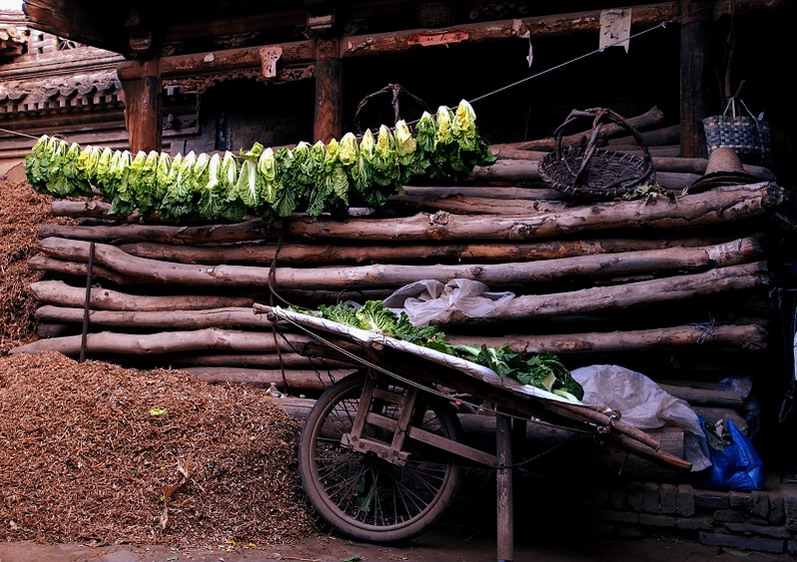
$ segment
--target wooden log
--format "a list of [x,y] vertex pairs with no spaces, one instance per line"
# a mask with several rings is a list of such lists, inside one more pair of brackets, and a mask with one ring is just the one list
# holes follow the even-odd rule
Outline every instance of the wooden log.
[[693,386],[658,384],[661,388],[670,394],[678,398],[685,400],[693,405],[722,407],[736,409],[744,407],[744,400],[741,394],[737,392],[709,389],[692,387]]
[[[145,329],[176,329],[187,330],[205,328],[228,328],[239,329],[252,328],[271,329],[273,325],[260,315],[255,315],[251,307],[223,308],[197,310],[147,311],[133,310],[125,311],[89,310],[89,320],[92,326]],[[43,322],[76,323],[82,322],[84,311],[80,309],[46,305],[36,309],[35,318]]]
[[[653,157],[680,157],[680,145],[662,145],[660,146],[648,146],[648,150]],[[607,148],[611,150],[633,153],[638,154],[642,154],[638,144],[613,144]]]
[[551,152],[553,149],[540,150],[526,149],[516,146],[518,143],[507,143],[505,144],[494,144],[490,145],[490,150],[498,160],[518,160],[539,161]]
[[[30,270],[54,273],[61,275],[72,276],[86,277],[88,273],[88,264],[54,259],[46,256],[36,255],[28,259],[28,266]],[[92,270],[95,278],[107,280],[118,285],[123,285],[127,283],[127,279],[101,266],[95,264]]]
[[[498,149],[508,148],[513,149],[544,151],[553,151],[556,147],[556,141],[553,137],[549,138],[494,145]],[[664,115],[660,109],[655,106],[643,114],[627,118],[626,122],[631,126],[637,129],[641,129],[657,125],[663,121]],[[575,145],[587,142],[592,134],[592,129],[562,136],[562,146]],[[620,126],[610,122],[602,127],[598,138],[603,140],[628,130]]]
[[59,324],[39,324],[36,328],[36,333],[39,338],[48,338],[65,336],[74,334],[75,330],[75,325]]
[[57,236],[67,232],[66,237],[71,237],[90,240],[105,240],[116,243],[127,241],[157,241],[177,244],[186,243],[194,244],[260,240],[269,239],[274,241],[278,240],[278,231],[266,221],[260,218],[230,224],[216,224],[196,226],[138,225],[131,224],[110,226],[71,226],[51,224],[41,225],[40,237]]
[[469,197],[455,194],[436,197],[406,195],[394,201],[392,207],[409,208],[419,210],[444,211],[466,215],[491,214],[522,215],[563,210],[569,205],[563,201],[539,200],[513,200]]
[[[658,158],[653,158],[657,182],[673,189],[679,190],[695,181],[704,173],[706,166],[700,163],[708,161],[704,159],[673,158],[661,159],[665,163],[661,168],[656,165]],[[538,171],[538,161],[504,159],[488,167],[475,169],[474,176],[485,181],[536,182],[542,181]],[[757,166],[745,166],[745,170],[757,179],[771,181],[775,179],[774,174],[768,169]],[[690,161],[694,161],[694,164],[686,164]]]
[[78,218],[111,219],[124,222],[133,221],[138,221],[140,217],[136,214],[129,216],[110,215],[109,212],[111,207],[110,203],[103,201],[94,199],[88,200],[76,200],[54,199],[51,203],[51,215],[58,217],[64,216]]
[[[265,332],[247,332],[208,328],[203,330],[162,332],[143,335],[109,332],[90,333],[87,338],[87,350],[92,355],[109,354],[150,356],[197,350],[219,350],[253,352],[265,352],[280,349],[284,351],[301,352],[303,346],[311,340],[307,337],[290,334],[286,334],[275,337],[273,333]],[[9,354],[36,353],[47,350],[57,351],[65,355],[74,356],[80,353],[81,335],[46,339],[19,346],[10,350]]]
[[330,371],[302,370],[257,369],[230,367],[189,367],[179,369],[193,375],[199,379],[209,383],[227,383],[246,384],[261,387],[269,387],[273,382],[280,391],[294,393],[301,391],[306,392],[319,393],[335,381],[357,371],[350,369],[342,369]]
[[[676,144],[680,143],[681,133],[681,125],[674,125],[640,133],[644,143],[649,147]],[[607,144],[608,149],[613,149],[617,146],[625,146],[634,147],[638,149],[639,145],[635,138],[629,135],[629,136],[610,139]],[[681,154],[681,156],[694,157],[689,155]]]
[[[489,321],[522,320],[601,312],[602,313],[624,310],[634,306],[658,304],[669,302],[679,302],[692,298],[752,290],[769,284],[766,263],[761,262],[714,269],[706,272],[605,287],[595,287],[564,293],[519,296],[508,303],[500,313]],[[475,319],[455,319],[450,324],[466,321],[470,323],[482,321]]]
[[[563,195],[556,190],[545,188],[513,187],[486,187],[460,185],[456,186],[405,186],[405,196],[391,196],[390,201],[400,205],[407,198],[432,201],[436,199],[455,196],[466,198],[476,198],[533,201],[551,201],[563,199]],[[64,200],[58,199],[51,202],[51,215],[75,218],[89,218],[101,220],[112,220],[118,222],[157,222],[142,218],[135,210],[131,216],[110,215],[111,203],[94,199],[85,201],[77,200]],[[250,217],[248,221],[258,221]]]
[[[761,249],[753,237],[707,247],[665,249],[571,257],[549,260],[493,264],[445,265],[425,266],[382,264],[355,267],[301,268],[278,267],[273,270],[263,267],[227,265],[212,266],[174,263],[135,257],[111,245],[95,244],[95,262],[124,277],[129,281],[183,286],[226,287],[267,287],[272,273],[275,286],[281,289],[343,289],[400,286],[422,279],[435,279],[445,282],[457,278],[476,279],[490,286],[521,283],[526,284],[560,280],[635,275],[633,274],[691,271],[746,262],[760,255]],[[47,237],[39,242],[39,248],[47,255],[66,260],[89,261],[90,242]]]
[[690,186],[701,177],[699,174],[676,172],[661,172],[656,174],[656,182],[670,190],[678,193],[682,192],[684,189]]
[[[519,187],[463,185],[455,186],[405,186],[406,196],[440,197],[454,195],[460,195],[466,197],[476,197],[498,199],[521,200],[561,200],[565,198],[561,192],[547,187]],[[400,201],[403,196],[394,196],[395,200]]]
[[[323,358],[302,355],[291,352],[279,353],[275,352],[265,353],[253,354],[232,353],[224,354],[198,354],[194,353],[182,355],[164,357],[158,359],[159,364],[166,364],[176,367],[241,367],[278,369],[282,367],[297,369],[317,369],[326,370],[330,369],[351,368],[351,363]],[[304,348],[310,355],[309,345]]]
[[[503,244],[493,244],[381,245],[310,245],[291,243],[279,249],[278,264],[310,266],[349,263],[443,263],[452,261],[460,263],[474,263],[513,262],[570,257],[574,256],[615,253],[640,250],[651,250],[676,247],[691,247],[717,244],[734,239],[729,236],[706,236],[699,238],[669,239],[638,239],[604,238],[585,240],[555,240],[525,243]],[[121,250],[138,257],[182,263],[225,264],[245,263],[270,265],[277,254],[277,246],[270,244],[241,244],[230,246],[182,246],[142,242],[119,245]]]
[[765,349],[767,342],[767,331],[759,325],[740,325],[712,326],[710,335],[693,324],[673,327],[641,330],[543,335],[518,335],[496,336],[466,335],[449,334],[447,340],[455,344],[484,345],[491,347],[501,347],[507,344],[516,353],[532,353],[549,352],[561,355],[602,352],[619,352],[632,350],[669,349],[687,346],[732,346],[741,351],[759,351]]
[[478,166],[474,167],[472,177],[474,182],[489,182],[493,181],[512,182],[542,182],[542,177],[539,172],[539,161],[525,160],[500,160],[488,166]]
[[[671,156],[652,156],[654,168],[657,172],[682,172],[704,175],[708,162],[708,158],[687,158]],[[506,149],[493,149],[499,160],[522,160],[539,161],[549,152],[544,152],[528,150]],[[748,164],[743,164],[744,171],[749,174],[760,179],[773,181],[777,179],[772,171],[765,167]],[[637,149],[627,151],[634,153],[642,153]]]
[[[255,299],[248,297],[235,297],[204,295],[186,295],[146,296],[123,293],[103,288],[92,288],[90,305],[93,310],[141,311],[164,311],[214,309],[226,307],[251,307]],[[43,303],[66,307],[83,307],[85,299],[85,289],[71,286],[61,281],[50,280],[31,283],[30,288],[36,298]]]
[[[652,201],[621,201],[578,206],[558,212],[516,217],[492,216],[460,216],[443,212],[399,218],[361,218],[340,220],[322,217],[293,219],[284,223],[284,235],[314,240],[328,238],[364,241],[495,240],[528,240],[573,234],[621,229],[636,231],[655,230],[681,230],[685,228],[725,223],[763,215],[784,200],[784,190],[775,183],[763,182],[749,185],[719,187],[707,192],[679,197],[674,202],[662,198]],[[156,225],[126,225],[85,227],[48,224],[40,227],[40,236],[100,241],[127,242],[142,241],[192,244],[249,240],[278,239],[283,227],[255,220],[241,223],[195,227],[176,227]]]
[[395,241],[432,240],[530,240],[590,232],[624,229],[638,231],[679,229],[725,223],[762,215],[783,201],[784,190],[776,184],[765,182],[746,186],[719,187],[708,192],[680,197],[673,201],[662,198],[652,201],[622,201],[580,206],[559,212],[538,214],[530,217],[478,216],[464,217],[443,212],[397,219],[354,219],[335,221],[322,218],[293,220],[285,225],[288,235],[309,239],[334,238],[367,241],[388,240]]

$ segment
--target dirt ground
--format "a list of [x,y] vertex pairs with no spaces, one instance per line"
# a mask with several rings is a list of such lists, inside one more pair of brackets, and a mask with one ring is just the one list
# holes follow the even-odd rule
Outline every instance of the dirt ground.
[[[185,561],[208,562],[261,562],[275,560],[289,560],[303,562],[403,561],[410,562],[476,562],[496,560],[494,532],[480,526],[443,524],[437,529],[406,544],[391,546],[357,543],[330,535],[309,538],[291,546],[263,546],[221,545],[216,550],[180,550],[164,546],[131,546],[94,547],[74,544],[47,546],[28,543],[0,543],[0,562],[46,561],[51,562],[162,562]],[[541,562],[578,562],[601,561],[632,562],[695,562],[699,561],[734,562],[744,559],[754,561],[794,561],[788,555],[748,552],[704,546],[692,541],[658,537],[618,539],[593,539],[575,536],[569,541],[547,542],[539,538],[526,540],[519,536],[516,540],[514,560]]]

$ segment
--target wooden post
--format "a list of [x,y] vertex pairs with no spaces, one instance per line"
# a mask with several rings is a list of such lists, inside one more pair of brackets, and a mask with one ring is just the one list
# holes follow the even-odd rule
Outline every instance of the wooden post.
[[335,39],[324,40],[319,39],[316,50],[317,58],[315,73],[316,87],[316,98],[314,128],[314,140],[320,140],[326,143],[333,138],[341,139],[342,131],[342,99],[341,76],[341,61],[339,55],[339,41]]
[[162,121],[161,110],[162,105],[160,71],[160,58],[156,57],[143,61],[133,61],[121,64],[117,71],[122,87],[123,100],[125,104],[125,121],[130,141],[130,149],[133,154],[139,151],[161,150]]
[[681,0],[681,14],[685,16],[681,21],[680,48],[681,83],[680,87],[681,105],[680,113],[681,133],[681,156],[691,158],[706,157],[707,152],[702,119],[710,114],[713,87],[711,56],[711,34],[713,15],[711,0]]
[[513,474],[513,466],[511,420],[508,416],[498,413],[496,417],[496,438],[497,460],[496,488],[497,520],[497,562],[512,562],[514,558]]

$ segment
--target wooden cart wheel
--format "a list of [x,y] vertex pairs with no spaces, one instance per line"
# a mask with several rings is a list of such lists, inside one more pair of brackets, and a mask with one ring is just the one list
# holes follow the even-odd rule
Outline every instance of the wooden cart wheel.
[[[327,389],[311,411],[304,427],[300,445],[300,473],[306,493],[321,517],[337,531],[351,538],[372,542],[389,542],[409,539],[424,532],[437,522],[454,499],[460,480],[460,470],[451,454],[408,438],[402,450],[409,453],[407,464],[402,467],[382,459],[371,453],[364,453],[342,446],[341,437],[350,432],[360,404],[366,373],[349,375]],[[461,441],[462,428],[451,405],[426,393],[419,402],[411,427],[417,427],[455,441]],[[375,400],[370,411],[397,420],[401,408],[390,401]],[[382,376],[378,383],[379,388],[398,393],[406,393],[406,388]],[[386,430],[369,424],[364,436],[384,439]]]

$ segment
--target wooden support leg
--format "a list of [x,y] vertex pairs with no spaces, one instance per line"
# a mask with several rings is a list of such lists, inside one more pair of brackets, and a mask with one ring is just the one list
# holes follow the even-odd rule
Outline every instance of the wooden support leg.
[[496,479],[497,492],[496,496],[497,502],[497,562],[512,562],[514,558],[513,476],[512,459],[512,448],[511,421],[509,417],[499,413],[496,418],[496,439],[497,461],[498,465]]

